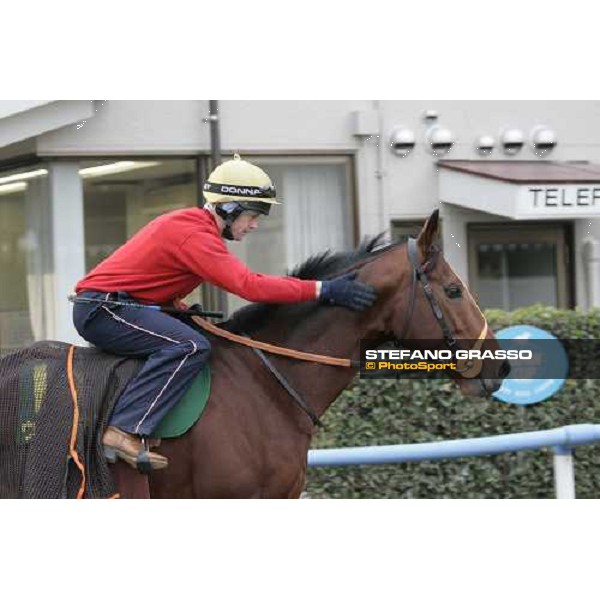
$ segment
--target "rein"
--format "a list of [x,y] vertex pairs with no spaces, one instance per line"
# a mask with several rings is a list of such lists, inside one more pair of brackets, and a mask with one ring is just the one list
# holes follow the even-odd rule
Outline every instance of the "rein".
[[272,354],[280,355],[299,360],[334,366],[350,368],[358,368],[361,362],[347,359],[303,352],[259,341],[240,335],[229,332],[211,323],[202,317],[192,316],[192,320],[198,325],[207,331],[215,335],[236,343],[256,349],[263,350]]

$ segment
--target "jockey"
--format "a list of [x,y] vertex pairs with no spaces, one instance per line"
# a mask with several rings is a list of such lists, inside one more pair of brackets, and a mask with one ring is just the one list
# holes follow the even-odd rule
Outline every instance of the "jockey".
[[[210,343],[201,332],[167,313],[126,305],[130,303],[185,307],[179,301],[205,281],[252,302],[293,303],[317,300],[359,311],[369,308],[377,297],[372,287],[354,280],[354,273],[323,282],[289,277],[279,277],[252,272],[228,250],[223,239],[239,241],[258,227],[259,217],[268,215],[272,205],[278,204],[274,187],[266,172],[236,155],[213,170],[204,188],[205,206],[174,210],[154,219],[77,283],[73,315],[74,326],[84,339],[105,351],[119,355],[146,358],[145,363],[116,402],[103,441],[108,460],[118,457],[133,466],[150,463],[152,470],[168,467],[168,458],[148,450],[145,442],[167,413],[185,393],[210,356]],[[110,304],[111,299],[125,304]]]

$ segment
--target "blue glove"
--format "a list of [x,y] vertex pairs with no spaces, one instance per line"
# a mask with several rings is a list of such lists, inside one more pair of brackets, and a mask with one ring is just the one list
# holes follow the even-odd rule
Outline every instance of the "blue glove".
[[356,271],[333,279],[322,282],[321,291],[319,299],[330,304],[346,307],[356,311],[361,311],[371,307],[377,298],[377,294],[372,286],[359,282],[354,281],[357,275]]

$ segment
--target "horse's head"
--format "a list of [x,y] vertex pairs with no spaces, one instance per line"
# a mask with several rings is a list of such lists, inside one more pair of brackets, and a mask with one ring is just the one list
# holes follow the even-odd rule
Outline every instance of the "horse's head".
[[[437,209],[430,216],[416,240],[412,239],[381,255],[379,259],[365,264],[361,270],[360,279],[373,285],[379,291],[379,299],[371,313],[373,317],[370,333],[382,339],[394,340],[407,348],[482,350],[493,350],[499,347],[493,334],[489,329],[485,318],[466,286],[444,258],[440,248],[439,229],[439,214]],[[487,396],[499,388],[503,378],[507,376],[510,369],[507,361],[487,359],[458,361],[456,370],[452,375],[465,395]]]

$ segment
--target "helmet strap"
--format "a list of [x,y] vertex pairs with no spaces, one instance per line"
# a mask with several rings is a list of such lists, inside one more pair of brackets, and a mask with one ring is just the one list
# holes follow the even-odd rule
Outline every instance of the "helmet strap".
[[222,218],[225,223],[224,229],[222,233],[223,237],[228,240],[234,240],[233,234],[231,227],[236,219],[244,212],[244,207],[236,203],[236,205],[234,209],[228,211],[223,208],[220,204],[215,204],[215,212]]

